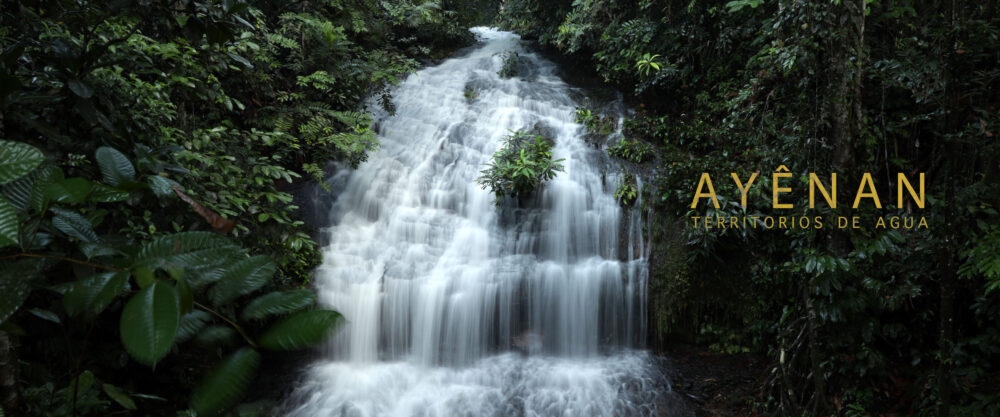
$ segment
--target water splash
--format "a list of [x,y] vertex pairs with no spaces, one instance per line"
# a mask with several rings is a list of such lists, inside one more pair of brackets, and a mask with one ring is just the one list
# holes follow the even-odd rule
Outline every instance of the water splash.
[[[376,117],[382,148],[357,170],[346,175],[337,200],[332,207],[327,247],[316,280],[322,304],[340,311],[348,322],[331,343],[326,360],[313,365],[291,398],[290,416],[592,416],[651,415],[655,412],[657,392],[669,388],[641,349],[645,334],[646,242],[642,239],[640,215],[623,211],[613,198],[614,176],[602,151],[584,140],[584,128],[572,120],[578,92],[558,78],[555,65],[521,48],[515,34],[480,28],[474,30],[483,42],[461,55],[412,75],[393,92],[397,114]],[[533,198],[497,211],[489,194],[474,181],[510,130],[533,129],[555,140],[554,158],[565,158],[565,169]],[[500,53],[516,49],[523,60],[518,78],[502,79],[496,74],[503,64]]]

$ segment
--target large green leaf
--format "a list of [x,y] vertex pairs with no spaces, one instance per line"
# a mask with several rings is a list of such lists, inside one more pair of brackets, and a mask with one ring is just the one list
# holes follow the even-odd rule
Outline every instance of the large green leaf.
[[297,313],[271,326],[259,339],[258,344],[263,349],[288,351],[304,349],[313,346],[326,339],[331,331],[341,320],[341,314],[328,310],[311,310]]
[[119,255],[124,253],[111,245],[107,245],[100,243],[83,243],[79,246],[80,250],[88,259],[92,259],[96,257]]
[[31,291],[31,281],[35,275],[36,260],[19,260],[21,261],[0,263],[0,324],[8,318],[19,309],[22,304],[28,297]]
[[238,335],[232,327],[220,325],[212,325],[199,332],[192,342],[204,348],[213,350],[219,348],[231,347],[235,345]]
[[187,272],[193,269],[206,269],[221,265],[234,257],[240,251],[240,247],[226,237],[214,232],[198,231],[194,232],[181,232],[161,237],[147,243],[142,248],[137,256],[137,263],[153,268],[182,268]]
[[45,197],[54,202],[75,204],[86,201],[93,188],[93,183],[83,178],[76,177],[49,184],[45,187],[44,192]]
[[0,196],[0,248],[16,244],[18,240],[20,224],[16,209],[2,196]]
[[116,402],[128,410],[136,410],[137,408],[133,399],[127,394],[119,388],[111,384],[103,383],[102,387],[105,393]]
[[32,188],[35,181],[38,176],[38,171],[34,171],[18,179],[2,185],[2,196],[6,198],[8,202],[20,212],[25,212],[31,205]]
[[192,394],[189,406],[201,417],[210,417],[220,415],[238,402],[244,395],[254,378],[260,363],[260,354],[251,348],[245,347],[221,360],[199,383]]
[[0,185],[17,179],[27,174],[36,168],[44,159],[43,153],[38,149],[30,145],[19,142],[0,140]]
[[276,292],[269,293],[253,300],[244,309],[242,315],[242,320],[258,320],[266,318],[273,315],[285,314],[301,310],[313,304],[317,298],[313,290],[303,289],[290,291]]
[[127,291],[130,273],[126,270],[121,272],[105,273],[99,274],[76,281],[69,289],[62,300],[64,308],[70,316],[84,316],[93,317],[99,314],[118,296]]
[[160,198],[176,198],[176,195],[173,190],[172,186],[180,186],[177,182],[162,176],[154,175],[147,178],[147,183],[156,196]]
[[129,192],[98,183],[94,183],[92,192],[90,194],[90,200],[94,202],[102,203],[119,202],[127,200],[129,197]]
[[28,206],[39,212],[44,210],[48,201],[45,195],[45,189],[51,184],[59,182],[64,179],[64,174],[58,167],[52,166],[43,166],[37,170],[34,180],[31,185],[30,198],[28,202]]
[[149,366],[153,366],[168,353],[176,337],[180,319],[180,307],[178,291],[171,285],[163,281],[154,283],[133,296],[126,304],[121,315],[120,332],[122,342],[129,354],[138,361]]
[[194,298],[193,292],[183,274],[179,273],[175,278],[180,297],[181,314],[187,314],[193,310]]
[[83,397],[94,385],[97,380],[96,376],[89,370],[85,370],[73,380],[67,388],[65,394],[68,401],[72,402],[76,398]]
[[207,312],[200,310],[194,310],[189,313],[182,316],[178,330],[176,340],[177,343],[182,343],[192,338],[206,326],[211,317]]
[[68,210],[53,207],[49,209],[56,215],[52,220],[52,225],[57,229],[69,236],[74,237],[82,242],[93,243],[100,241],[97,235],[93,230],[93,226],[89,220],[78,213]]
[[116,187],[130,181],[134,180],[136,172],[134,167],[127,157],[116,149],[104,146],[97,149],[95,153],[95,158],[99,166],[104,181],[108,184]]
[[218,306],[224,305],[241,296],[255,291],[265,285],[275,273],[277,267],[270,259],[264,256],[253,256],[239,261],[229,266],[222,275],[219,280],[210,291],[210,295],[214,304]]

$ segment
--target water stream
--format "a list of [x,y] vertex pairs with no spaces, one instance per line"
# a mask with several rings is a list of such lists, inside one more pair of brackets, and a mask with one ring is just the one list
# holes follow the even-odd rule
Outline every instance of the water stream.
[[[332,206],[323,263],[315,276],[321,303],[342,313],[347,323],[331,342],[324,359],[312,364],[291,398],[287,414],[294,417],[365,416],[619,416],[662,415],[658,399],[669,386],[643,348],[648,243],[643,240],[640,215],[621,209],[614,199],[616,169],[601,150],[585,140],[585,129],[572,120],[582,92],[559,79],[554,64],[523,48],[515,34],[480,28],[474,30],[482,42],[459,55],[414,74],[392,92],[397,113],[377,116],[381,148],[357,169],[337,173],[337,199]],[[474,181],[506,134],[512,129],[533,129],[555,139],[554,157],[564,159],[565,169],[535,197],[497,209],[490,194]],[[519,77],[500,78],[503,51],[518,50],[522,61]]]

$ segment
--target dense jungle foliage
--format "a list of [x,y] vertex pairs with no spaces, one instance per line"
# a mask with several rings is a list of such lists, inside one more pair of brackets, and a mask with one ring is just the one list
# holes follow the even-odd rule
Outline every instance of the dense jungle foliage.
[[[626,140],[640,139],[656,148],[642,202],[653,218],[654,249],[650,293],[651,338],[659,344],[683,339],[729,352],[762,352],[773,361],[751,409],[782,415],[1000,415],[1000,222],[997,214],[1000,108],[1000,4],[994,1],[969,2],[857,0],[809,1],[779,0],[689,1],[507,0],[499,17],[499,24],[593,72],[631,96],[637,112],[623,124]],[[826,228],[766,228],[710,229],[692,227],[691,216],[741,218],[745,215],[825,217]],[[840,176],[839,204],[834,210],[821,201],[810,210],[807,190],[811,171],[828,185],[832,171]],[[898,171],[915,181],[918,173],[926,173],[926,208],[896,203]],[[851,203],[863,172],[870,172],[881,198],[881,209],[867,199],[855,210]],[[792,191],[781,196],[791,209],[772,208],[772,175],[784,164]],[[713,176],[720,207],[705,198],[695,210],[690,205],[702,172]],[[873,228],[878,217],[890,221],[893,216],[926,217],[928,228]],[[730,172],[744,181],[758,173],[745,209]],[[838,216],[860,216],[863,228],[840,230],[829,223]],[[580,122],[597,128],[601,115],[580,112]],[[616,147],[614,156],[632,159]]]
[[[506,0],[496,23],[579,65],[628,94],[636,112],[620,126],[625,136],[606,150],[642,176],[626,175],[614,186],[620,203],[650,213],[653,249],[649,316],[654,346],[681,340],[723,351],[767,354],[773,363],[748,409],[779,415],[1000,415],[1000,185],[1000,143],[1000,4],[992,0],[976,2],[834,0],[830,1]],[[472,41],[467,27],[489,21],[498,2],[470,0],[340,1],[44,1],[0,3],[0,416],[262,415],[272,407],[269,398],[245,403],[263,368],[321,340],[340,320],[336,312],[318,309],[307,279],[319,259],[316,244],[293,202],[292,191],[304,181],[321,178],[328,161],[355,167],[377,146],[368,105],[393,111],[388,88],[416,69]],[[525,135],[540,157],[501,151],[491,184],[535,188],[537,163],[555,169],[545,141]],[[746,216],[825,217],[826,228],[692,228],[690,216],[740,218]],[[926,207],[896,205],[897,173],[927,175]],[[838,172],[841,187],[837,209],[821,202],[809,210],[809,172],[826,180]],[[579,109],[574,116],[590,133],[607,135],[620,127],[598,110]],[[772,173],[787,166],[793,191],[782,196],[792,209],[772,208]],[[853,189],[870,171],[882,201],[852,209]],[[720,206],[690,204],[701,175],[711,173]],[[874,228],[876,218],[925,217],[928,228]],[[729,172],[744,180],[758,174],[745,209]],[[837,216],[860,216],[865,228],[840,230],[829,223]],[[503,76],[516,77],[516,55],[506,55]]]
[[341,318],[336,312],[315,308],[315,294],[305,286],[319,258],[316,244],[293,203],[292,190],[304,181],[321,178],[328,161],[356,167],[377,146],[368,105],[393,111],[387,88],[417,68],[473,41],[468,26],[490,19],[473,0],[288,2],[282,1],[3,1],[0,10],[0,350],[0,416],[259,415],[266,413],[273,390],[241,404],[262,368],[283,356],[272,352],[300,350],[320,342]]

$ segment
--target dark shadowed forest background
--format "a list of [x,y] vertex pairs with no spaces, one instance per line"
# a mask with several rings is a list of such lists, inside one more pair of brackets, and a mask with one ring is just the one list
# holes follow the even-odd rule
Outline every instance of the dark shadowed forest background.
[[[137,1],[0,1],[0,416],[265,416],[284,391],[265,375],[323,340],[342,317],[317,306],[309,275],[320,260],[318,244],[293,194],[304,183],[321,183],[330,160],[357,167],[378,145],[368,105],[392,112],[391,88],[414,71],[477,41],[467,28],[488,24],[520,34],[523,41],[577,74],[619,90],[634,111],[622,124],[625,139],[606,150],[635,176],[618,186],[621,204],[647,213],[653,248],[649,292],[649,348],[669,355],[677,345],[728,357],[758,356],[767,365],[741,388],[744,394],[728,412],[761,415],[1000,415],[1000,132],[1000,3],[993,1],[742,0],[722,1],[507,0]],[[879,217],[924,216],[927,228],[703,229],[691,227],[690,216],[861,216],[870,225]],[[808,209],[809,172],[840,175],[839,205]],[[926,208],[896,205],[898,173],[926,175]],[[782,164],[793,174],[792,209],[771,209],[771,174]],[[880,194],[882,209],[868,203],[851,209],[854,186],[870,171]],[[596,135],[619,127],[598,108],[578,109],[577,120]],[[689,206],[702,172],[712,173],[720,205]],[[745,209],[729,173],[745,178],[760,173]]]

